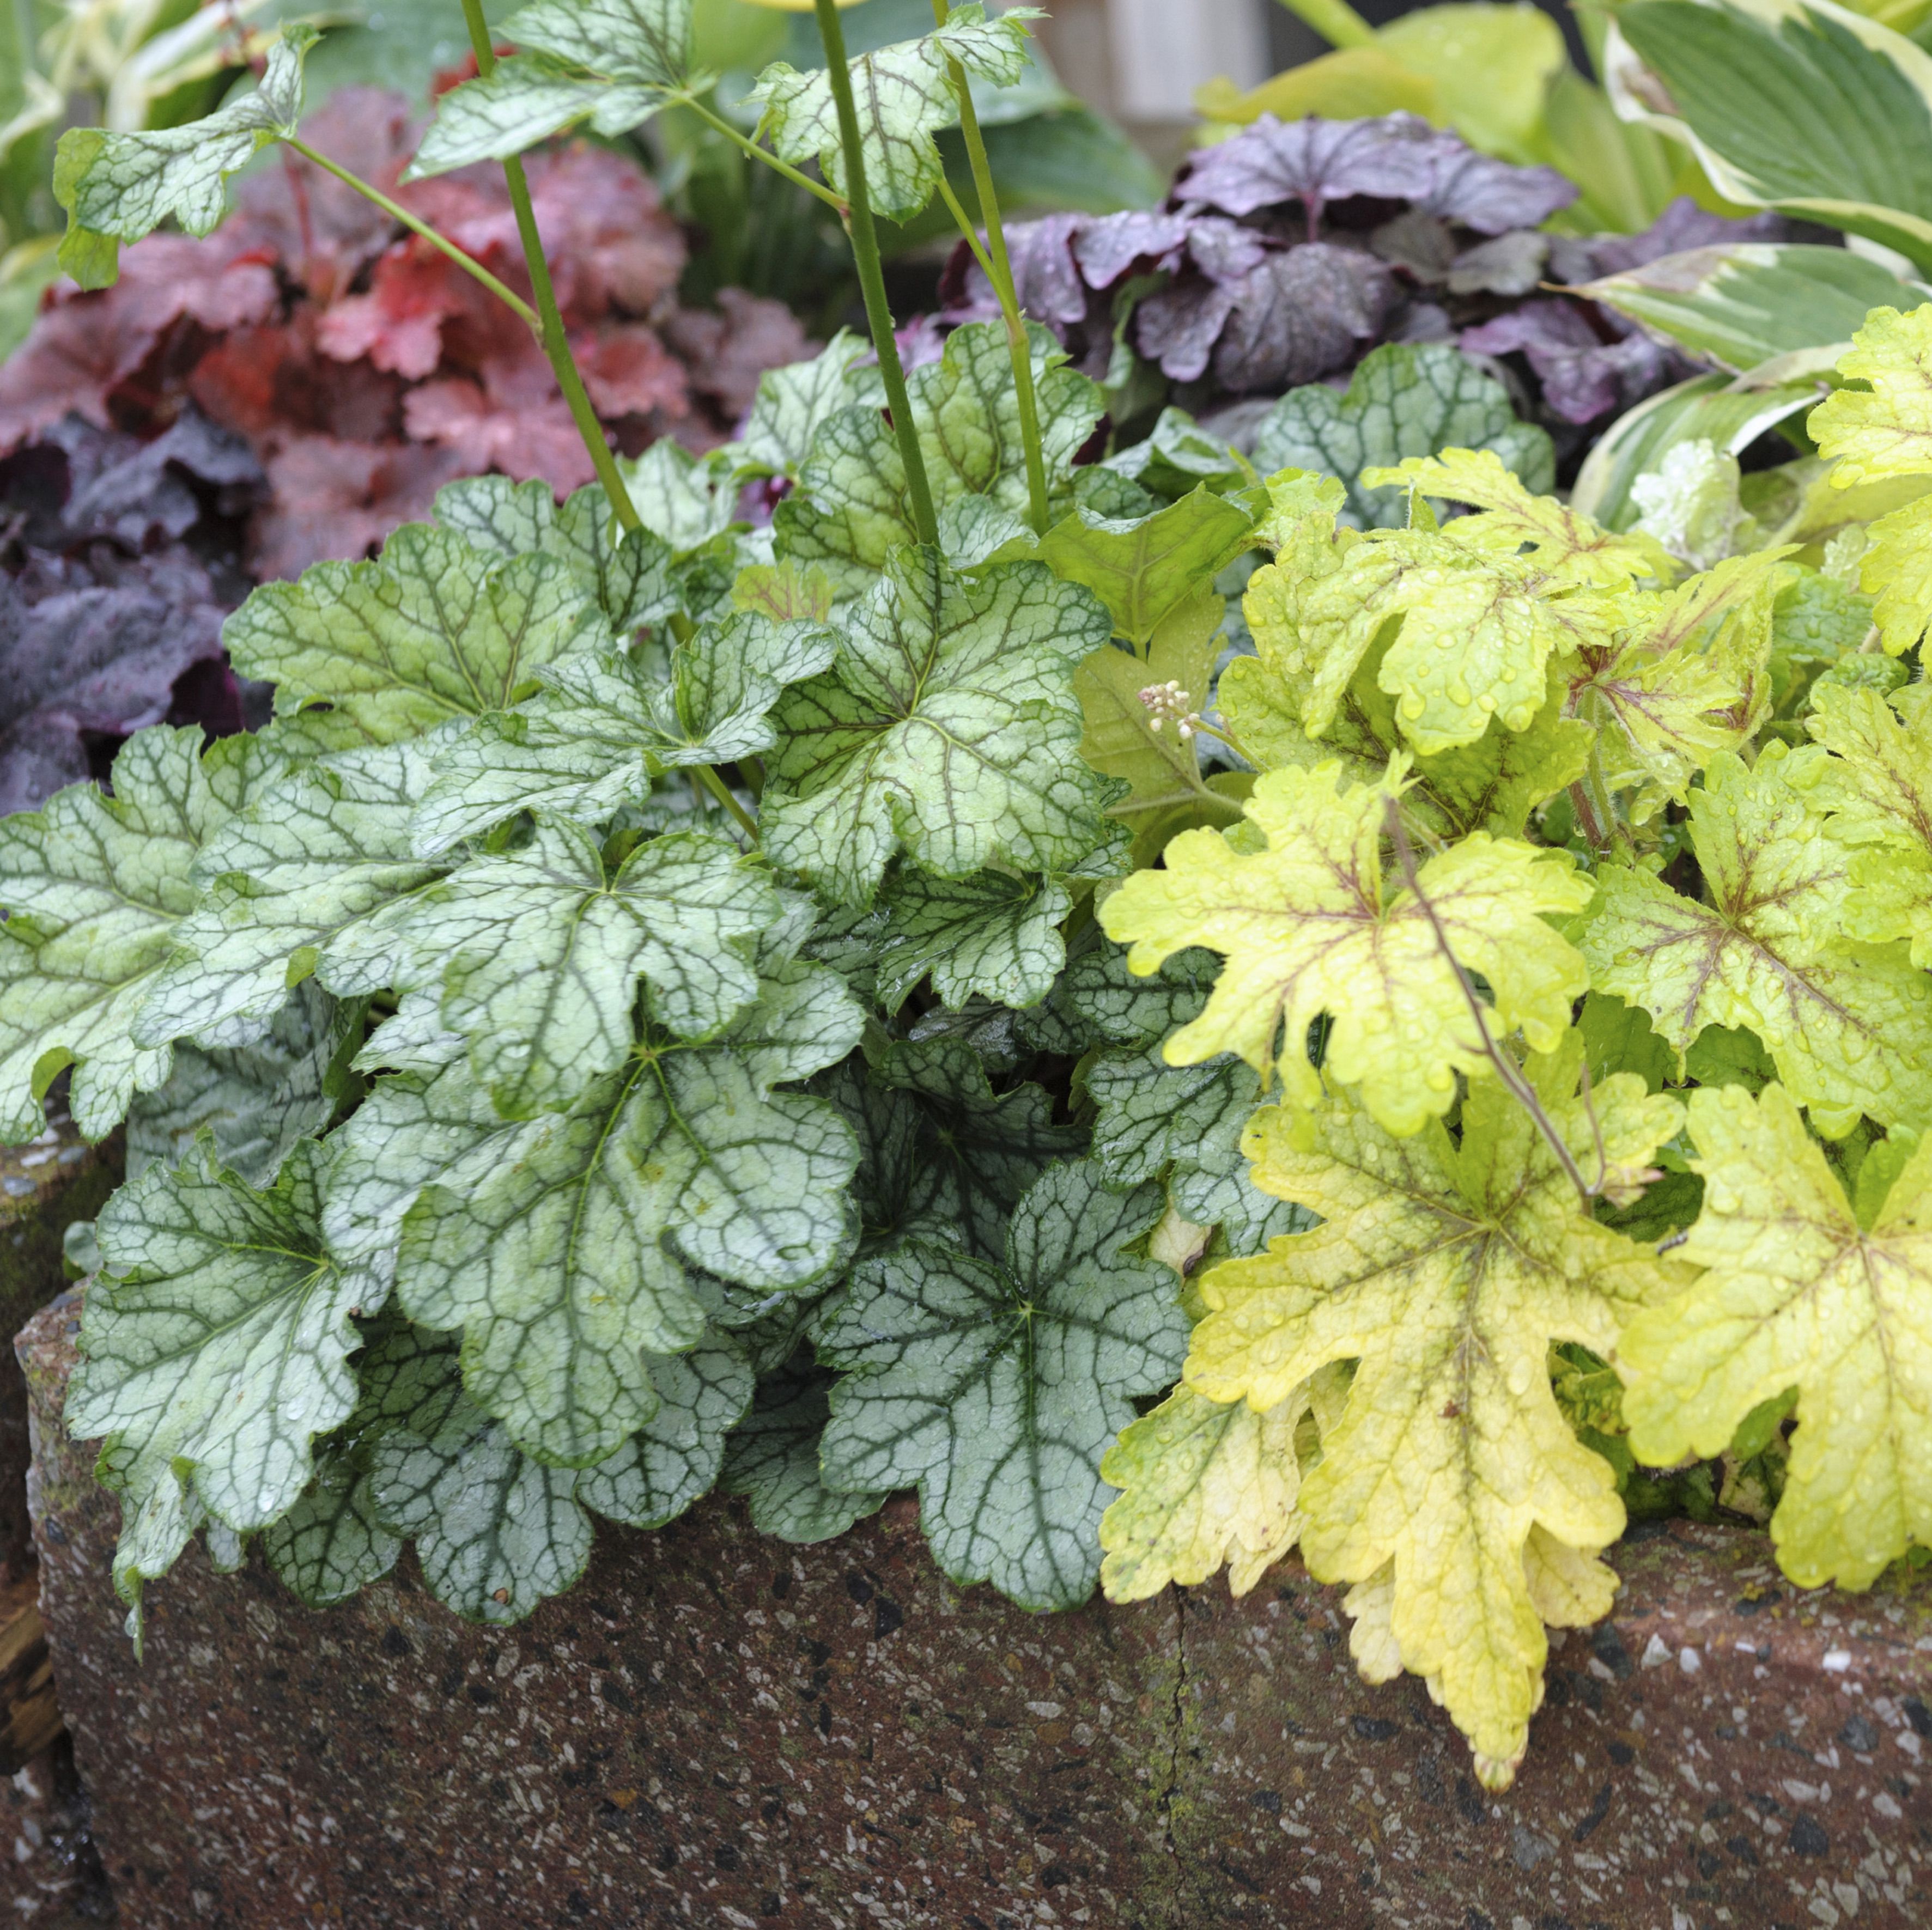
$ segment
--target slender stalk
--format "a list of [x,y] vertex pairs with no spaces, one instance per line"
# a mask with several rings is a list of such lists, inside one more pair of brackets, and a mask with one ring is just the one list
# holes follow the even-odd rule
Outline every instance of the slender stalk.
[[[862,144],[843,32],[835,0],[814,0],[817,19],[828,64],[828,76],[837,113],[846,174],[849,211],[847,224],[887,401],[903,462],[916,532],[922,544],[937,544],[938,527],[934,504],[896,340],[866,181]],[[478,7],[478,0],[464,0],[466,10]]]
[[815,196],[845,219],[849,211],[846,202],[825,184],[816,181],[750,138],[692,94],[682,94],[675,97],[716,131],[789,181]]
[[[534,294],[542,341],[569,410],[620,527],[628,532],[642,526],[572,354],[551,282],[520,157],[512,157],[503,161],[504,172]],[[493,72],[496,58],[480,0],[463,0],[464,11],[481,77]]]
[[700,783],[722,804],[755,846],[759,841],[758,827],[754,820],[747,814],[713,767],[707,765],[693,767]]
[[939,184],[939,195],[951,213],[973,257],[991,283],[995,280],[992,260],[977,229],[947,179],[942,174]]
[[[986,238],[984,252],[975,245],[974,252],[995,292],[1006,328],[1028,487],[1030,523],[1036,534],[1045,534],[1051,516],[1033,373],[1030,343],[1020,309],[990,163],[966,73],[958,60],[949,58],[948,64]],[[946,196],[970,244],[976,238],[948,187]],[[932,0],[936,22],[943,28],[950,16],[950,0]]]
[[1346,0],[1282,0],[1282,3],[1336,48],[1366,46],[1375,43],[1375,31]]
[[1396,801],[1391,797],[1386,804],[1386,827],[1406,886],[1428,921],[1440,953],[1452,969],[1478,1033],[1482,1050],[1505,1086],[1524,1107],[1574,1187],[1586,1215],[1592,1212],[1599,1188],[1586,1182],[1567,1145],[1522,1071],[1496,1043],[1490,1030],[1484,1008],[1462,966],[1455,957],[1438,913],[1421,887],[1413,851]]
[[434,247],[511,308],[534,330],[541,330],[542,321],[537,311],[464,250],[386,195],[298,138],[284,136],[286,146],[340,181],[382,210],[391,218]]

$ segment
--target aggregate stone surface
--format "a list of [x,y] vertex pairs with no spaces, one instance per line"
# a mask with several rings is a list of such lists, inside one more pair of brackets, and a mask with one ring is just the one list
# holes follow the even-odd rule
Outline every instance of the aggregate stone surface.
[[1932,1590],[1887,1584],[1861,1598],[1797,1593],[1777,1575],[1762,1536],[1677,1523],[1616,1551],[1626,1587],[1610,1623],[1561,1643],[1516,1788],[1493,1797],[1474,1784],[1463,1746],[1418,1682],[1366,1688],[1350,1664],[1339,1596],[1286,1562],[1238,1603],[1218,1584],[1138,1605],[1035,1617],[940,1577],[926,1554],[909,1497],[834,1543],[796,1549],[755,1536],[735,1502],[711,1500],[663,1533],[603,1532],[586,1581],[514,1630],[471,1628],[434,1604],[409,1567],[337,1610],[305,1611],[260,1564],[216,1578],[196,1551],[151,1592],[146,1663],[134,1662],[106,1575],[118,1512],[58,1422],[78,1308],[70,1295],[32,1322],[18,1343],[35,1404],[35,1517],[56,1666],[122,1923],[148,1930],[280,1930],[317,1923],[434,1930],[572,1930],[576,1925],[1012,1930],[1071,1923],[1111,1930],[1442,1926],[1443,1930],[1900,1930],[1931,1923]]

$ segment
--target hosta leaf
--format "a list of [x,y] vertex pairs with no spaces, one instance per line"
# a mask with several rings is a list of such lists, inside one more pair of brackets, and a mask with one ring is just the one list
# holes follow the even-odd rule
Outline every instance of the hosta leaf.
[[891,1218],[949,1228],[948,1237],[963,1239],[967,1251],[994,1260],[1005,1251],[1007,1217],[1051,1161],[1078,1158],[1088,1143],[1084,1129],[1054,1122],[1048,1095],[1038,1085],[1024,1084],[995,1096],[979,1056],[964,1040],[944,1038],[897,1042],[882,1055],[874,1069],[883,1083],[916,1095],[921,1116],[908,1198]]
[[[1113,617],[1116,631],[1142,652],[1177,607],[1211,592],[1215,575],[1247,547],[1254,518],[1239,505],[1202,487],[1148,517],[1111,520],[1081,509],[1048,532],[1040,545],[1040,556],[1059,576],[1094,590]],[[1219,624],[1220,599],[1215,598],[1214,619]]]
[[494,558],[451,530],[406,523],[392,535],[376,562],[319,563],[294,583],[273,583],[255,591],[224,626],[224,639],[238,672],[275,683],[277,718],[292,720],[308,706],[329,706],[320,724],[332,749],[359,742],[388,744],[418,736],[440,724],[507,707],[544,665],[596,643],[607,634],[603,616],[564,562],[542,553]]
[[[292,1152],[274,1187],[259,1193],[220,1168],[207,1140],[180,1169],[155,1166],[114,1195],[96,1225],[104,1267],[86,1303],[81,1344],[83,1357],[68,1398],[77,1439],[103,1436],[100,1477],[121,1494],[130,1521],[158,1494],[170,1500],[190,1474],[198,1500],[218,1519],[241,1533],[264,1527],[290,1509],[310,1479],[310,1442],[347,1418],[356,1396],[346,1357],[362,1344],[350,1314],[372,1311],[368,1278],[341,1269],[326,1254],[319,1226],[320,1151],[307,1141]],[[117,1584],[138,1616],[142,1578],[154,1573],[124,1548],[117,1560]]]
[[276,781],[210,841],[194,865],[201,901],[176,931],[177,955],[158,977],[136,1021],[136,1037],[148,1044],[188,1035],[205,1047],[244,1045],[261,1038],[284,1004],[290,984],[316,972],[326,987],[344,996],[371,993],[394,984],[407,955],[397,941],[366,928],[372,914],[399,898],[425,889],[446,868],[413,856],[410,822],[430,780],[430,751],[420,742],[363,746]]
[[631,1055],[639,978],[650,1017],[684,1038],[716,1034],[758,996],[759,984],[751,961],[754,939],[778,920],[783,906],[767,875],[723,841],[694,833],[674,834],[639,844],[619,866],[607,866],[595,836],[565,821],[540,815],[530,842],[514,850],[476,858],[441,883],[387,907],[368,928],[375,946],[400,943],[408,962],[395,978],[401,985],[440,987],[442,1023],[468,1041],[473,1069],[506,1118],[568,1108],[591,1078],[614,1071]]
[[817,624],[742,613],[701,627],[690,640],[674,648],[670,680],[655,676],[629,653],[604,649],[578,655],[540,673],[541,690],[512,711],[488,715],[439,753],[436,778],[416,819],[418,848],[434,853],[522,810],[550,810],[589,827],[602,827],[623,803],[642,802],[659,772],[763,754],[776,742],[770,713],[784,686],[822,673],[833,659],[838,635]]
[[1702,905],[1646,874],[1607,865],[1599,873],[1600,898],[1580,937],[1594,987],[1642,1006],[1679,1059],[1707,1025],[1748,1028],[1772,1050],[1782,1081],[1828,1131],[1847,1131],[1862,1112],[1889,1126],[1932,1121],[1932,981],[1912,969],[1905,946],[1860,946],[1846,933],[1852,846],[1832,835],[1823,814],[1772,747],[1751,769],[1728,754],[1714,758],[1690,802],[1691,837],[1710,903]]
[[136,733],[115,758],[112,798],[88,784],[59,791],[40,811],[0,820],[0,1141],[20,1142],[41,1130],[45,1091],[64,1066],[74,1065],[69,1104],[79,1128],[90,1138],[104,1137],[122,1117],[134,1092],[160,1088],[170,1074],[167,1042],[137,1046],[131,1030],[195,897],[192,868],[200,852],[262,775],[262,765],[244,740],[230,740],[201,757],[199,731],[160,727]]
[[1264,476],[1289,467],[1335,477],[1348,490],[1340,519],[1352,527],[1396,527],[1408,520],[1405,501],[1388,490],[1362,487],[1363,472],[1453,448],[1491,451],[1532,494],[1546,493],[1554,484],[1554,453],[1546,432],[1518,420],[1503,386],[1455,349],[1442,345],[1391,343],[1373,349],[1355,369],[1345,394],[1319,382],[1294,388],[1278,402],[1260,427],[1252,456]]
[[640,124],[691,82],[692,0],[592,0],[586,5],[535,0],[504,22],[502,30],[530,52],[501,60],[488,77],[471,79],[441,95],[436,116],[405,178],[422,178],[484,160],[508,158],[586,120],[596,133],[613,139]]
[[[1323,1083],[1305,1053],[1310,1026],[1324,1014],[1332,1017],[1325,1065],[1328,1076],[1360,1089],[1369,1111],[1392,1132],[1410,1134],[1455,1103],[1458,1071],[1478,1080],[1490,1070],[1458,979],[1420,902],[1397,880],[1385,880],[1380,849],[1389,801],[1400,795],[1400,766],[1379,784],[1339,786],[1336,766],[1273,772],[1259,780],[1246,815],[1268,848],[1244,856],[1219,832],[1187,832],[1168,846],[1165,871],[1137,874],[1108,900],[1100,915],[1109,937],[1132,944],[1132,968],[1150,972],[1176,950],[1202,945],[1228,959],[1204,1014],[1167,1043],[1170,1064],[1194,1064],[1232,1050],[1265,1076],[1276,1066],[1292,1104],[1318,1105]],[[1586,988],[1583,961],[1544,920],[1588,905],[1591,885],[1556,854],[1477,832],[1421,864],[1418,881],[1458,961],[1489,981],[1494,1001],[1492,1029],[1502,1035],[1521,1027],[1534,1049],[1552,1048],[1568,1025],[1570,1002]]]
[[878,947],[878,1000],[889,1014],[896,1012],[928,972],[943,1003],[956,1008],[976,995],[1015,1008],[1034,1005],[1046,996],[1065,959],[1059,928],[1071,905],[1066,887],[1053,880],[989,871],[964,878],[948,879],[907,866],[886,892],[887,922]]
[[865,1490],[919,1485],[922,1524],[939,1566],[958,1582],[988,1580],[1023,1607],[1070,1608],[1087,1599],[1100,1569],[1096,1533],[1106,1499],[1097,1467],[1107,1442],[1132,1418],[1132,1397],[1167,1385],[1184,1349],[1186,1328],[1171,1270],[1123,1252],[1160,1214],[1158,1189],[1112,1194],[1090,1163],[1050,1168],[1016,1209],[1001,1266],[916,1236],[855,1268],[848,1296],[824,1327],[821,1351],[848,1373],[835,1389],[821,1455],[832,1485]]
[[[896,547],[917,540],[897,439],[878,408],[868,406],[841,410],[824,420],[798,475],[797,487],[779,504],[773,520],[781,551],[803,563],[822,565],[846,596],[862,593]],[[941,512],[968,496],[985,496],[994,507],[1024,513],[1028,507],[1024,442],[1006,337],[1001,324],[968,324],[949,336],[942,360],[914,370],[908,379],[910,403],[936,506]],[[1028,325],[1040,441],[1053,514],[1063,517],[1072,507],[1073,462],[1098,424],[1104,408],[1099,389],[1065,366],[1066,354],[1044,328]]]
[[825,1486],[820,1466],[820,1443],[830,1413],[829,1391],[836,1377],[803,1354],[760,1381],[752,1408],[727,1443],[722,1483],[725,1492],[746,1496],[753,1527],[796,1545],[829,1540],[878,1510],[886,1498],[885,1492],[838,1491]]
[[1932,968],[1932,712],[1920,685],[1898,694],[1891,703],[1876,691],[1820,688],[1808,728],[1835,757],[1823,781],[1821,799],[1838,813],[1838,826],[1870,845],[1852,862],[1850,892],[1841,910],[1847,935],[1877,943],[1909,938],[1913,966]]
[[1073,869],[1102,839],[1105,789],[1075,755],[1080,725],[1070,675],[1073,664],[1106,640],[1109,622],[1091,595],[1031,562],[998,565],[975,581],[956,576],[932,549],[896,556],[882,580],[848,616],[841,654],[830,673],[789,691],[776,710],[782,745],[770,772],[762,812],[765,848],[776,864],[802,872],[835,902],[868,904],[888,861],[900,848],[940,875],[961,877],[998,863],[1041,872]]
[[1690,1134],[1700,1154],[1690,1164],[1705,1179],[1704,1206],[1682,1251],[1685,1260],[1707,1270],[1678,1297],[1634,1320],[1618,1344],[1616,1361],[1628,1383],[1622,1406],[1635,1452],[1660,1464],[1724,1452],[1746,1414],[1795,1386],[1797,1422],[1783,1497],[1770,1523],[1782,1567],[1802,1587],[1866,1587],[1911,1543],[1932,1543],[1932,1139],[1910,1155],[1864,1227],[1784,1088],[1772,1085],[1756,1099],[1738,1088],[1700,1090],[1691,1097]]
[[[1460,1146],[1433,1121],[1414,1137],[1396,1140],[1342,1095],[1326,1099],[1311,1123],[1283,1110],[1258,1119],[1248,1141],[1259,1184],[1321,1215],[1323,1224],[1256,1258],[1226,1263],[1198,1282],[1210,1313],[1196,1332],[1186,1377],[1198,1394],[1268,1412],[1330,1362],[1360,1361],[1341,1419],[1323,1434],[1323,1459],[1300,1484],[1301,1550],[1312,1574],[1330,1581],[1368,1582],[1393,1560],[1390,1635],[1402,1664],[1428,1678],[1475,1749],[1478,1774],[1492,1787],[1506,1786],[1524,1749],[1546,1653],[1543,1620],[1526,1579],[1525,1545],[1536,1525],[1573,1550],[1592,1554],[1616,1539],[1624,1522],[1609,1464],[1578,1443],[1552,1393],[1546,1358],[1552,1340],[1573,1340],[1606,1354],[1628,1314],[1668,1297],[1683,1273],[1580,1214],[1572,1184],[1516,1100],[1492,1083],[1471,1090]],[[1597,1129],[1610,1163],[1641,1167],[1681,1121],[1678,1105],[1624,1074],[1594,1087],[1595,1129],[1574,1092],[1582,1050],[1574,1037],[1560,1054],[1530,1065],[1546,1107],[1580,1161],[1593,1158]]]
[[380,1423],[388,1423],[371,1449],[371,1483],[381,1520],[392,1531],[413,1537],[425,1581],[438,1600],[468,1620],[503,1625],[526,1618],[543,1599],[569,1588],[583,1573],[592,1542],[591,1523],[574,1499],[574,1471],[541,1465],[520,1452],[505,1431],[464,1394],[454,1352],[416,1329],[404,1329],[364,1363],[363,1383]]
[[222,1164],[253,1187],[268,1185],[296,1143],[326,1129],[344,1095],[340,1059],[360,1033],[360,1007],[340,1003],[310,982],[298,987],[273,1020],[266,1035],[254,1046],[205,1052],[188,1044],[176,1045],[170,1078],[152,1092],[137,1094],[128,1111],[127,1138],[128,1176],[137,1177],[150,1163],[176,1164],[187,1156],[199,1132],[207,1130]]
[[1576,291],[1736,373],[1744,375],[1768,361],[1851,341],[1871,310],[1904,299],[1907,293],[1891,269],[1842,247],[1741,242],[1678,252],[1589,282]]
[[460,534],[476,550],[507,558],[538,550],[562,562],[578,587],[595,600],[614,634],[622,638],[642,626],[660,622],[680,607],[669,546],[648,529],[625,532],[617,526],[601,484],[578,490],[560,506],[548,484],[539,480],[517,483],[504,476],[470,477],[444,487],[435,499],[437,522]]
[[226,207],[226,183],[263,147],[294,131],[302,109],[302,63],[320,35],[310,25],[288,26],[268,52],[266,69],[256,89],[200,119],[157,131],[116,132],[93,127],[74,128],[62,136],[57,197],[69,215],[70,232],[62,251],[104,237],[137,241],[172,217],[190,235],[207,235],[220,223]]
[[[954,7],[946,23],[919,40],[898,43],[861,55],[850,62],[866,181],[874,210],[889,220],[904,221],[923,208],[942,178],[943,167],[933,136],[957,120],[958,111],[948,65],[956,61],[970,75],[1008,86],[1020,80],[1028,65],[1028,19],[1037,16],[1031,10],[1016,8],[989,22],[982,6],[970,4]],[[763,110],[760,130],[782,159],[796,163],[816,161],[835,190],[846,192],[846,169],[830,77],[823,70],[802,74],[782,61],[765,70],[748,100]]]
[[644,1530],[660,1527],[682,1513],[716,1484],[725,1455],[728,1435],[745,1416],[754,1396],[754,1378],[740,1347],[729,1336],[709,1332],[688,1354],[653,1357],[646,1365],[658,1402],[650,1421],[608,1458],[578,1475],[576,1500],[607,1518]]
[[1318,1387],[1326,1395],[1324,1420],[1338,1419],[1346,1383],[1341,1371],[1330,1366],[1263,1413],[1241,1401],[1220,1404],[1184,1386],[1125,1429],[1101,1462],[1102,1479],[1124,1492],[1108,1506],[1100,1527],[1102,1585],[1110,1600],[1143,1600],[1171,1584],[1197,1586],[1226,1565],[1232,1594],[1243,1595],[1293,1546],[1303,1524],[1295,1506],[1302,1476],[1295,1437],[1314,1410]]
[[806,1286],[842,1260],[854,1231],[845,1190],[857,1157],[849,1128],[821,1100],[770,1089],[842,1057],[856,1042],[862,1016],[830,973],[796,966],[770,981],[760,1002],[712,1045],[646,1044],[622,1070],[590,1084],[575,1109],[520,1139],[517,1158],[459,1191],[445,1183],[424,1191],[404,1220],[396,1276],[398,1296],[412,1318],[433,1327],[464,1329],[463,1371],[470,1394],[531,1452],[556,1463],[586,1466],[606,1457],[654,1413],[656,1398],[640,1350],[669,1353],[694,1344],[704,1329],[704,1312],[686,1275],[686,1264],[750,1285],[785,1290]]
[[262,1536],[262,1548],[281,1581],[308,1607],[320,1608],[351,1599],[365,1585],[391,1572],[400,1552],[402,1539],[381,1521],[371,1480],[358,1457],[349,1452],[318,1452],[316,1476],[310,1486]]
[[[1875,308],[1837,368],[1841,382],[1863,381],[1867,388],[1838,387],[1811,415],[1806,424],[1822,455],[1833,460],[1830,480],[1839,489],[1932,472],[1932,304],[1904,314],[1891,307]],[[1872,523],[1859,579],[1862,587],[1877,597],[1874,614],[1888,652],[1900,655],[1918,643],[1932,616],[1932,499],[1921,498]]]

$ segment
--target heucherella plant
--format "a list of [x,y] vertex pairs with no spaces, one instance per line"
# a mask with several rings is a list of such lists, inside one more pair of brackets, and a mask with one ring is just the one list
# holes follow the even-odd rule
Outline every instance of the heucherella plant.
[[[878,359],[850,336],[766,379],[738,442],[700,460],[665,445],[625,462],[585,418],[600,482],[567,500],[495,477],[457,482],[377,556],[258,589],[226,630],[236,669],[275,686],[269,727],[211,745],[164,727],[134,735],[112,774],[0,826],[0,1131],[31,1137],[56,1077],[88,1134],[126,1125],[131,1176],[100,1216],[69,1416],[124,1508],[115,1579],[132,1611],[196,1532],[226,1566],[250,1540],[306,1601],[343,1599],[414,1549],[429,1588],[462,1615],[509,1623],[582,1573],[596,1518],[654,1527],[722,1486],[765,1533],[821,1540],[910,1488],[940,1566],[1038,1610],[1262,1572],[1292,1548],[1345,1597],[1364,1673],[1423,1676],[1499,1788],[1525,1752],[1551,1629],[1604,1614],[1636,1464],[1716,1457],[1724,1506],[1763,1519],[1794,1578],[1861,1587],[1932,1533],[1928,1127],[1932,1101],[1932,714],[1911,676],[1929,613],[1918,510],[1688,566],[1651,529],[1614,529],[1548,493],[1549,446],[1444,350],[1385,358],[1370,373],[1387,410],[1304,399],[1276,427],[1338,469],[1254,468],[1198,433],[1100,460],[1104,400],[1016,304],[968,87],[1016,72],[1026,16],[938,4],[932,35],[847,61],[832,0],[817,0],[829,65],[764,76],[762,133],[729,133],[848,217]],[[501,160],[530,250],[527,317],[579,397],[516,154],[579,124],[608,132],[702,93],[680,0],[599,10],[536,1],[500,65],[472,8],[480,78],[448,95],[417,167]],[[69,136],[61,163],[74,261],[109,272],[113,239],[218,218],[222,178],[267,141],[298,141],[301,32],[290,31],[259,91],[194,135]],[[932,137],[958,114],[981,205],[957,212],[1004,304],[908,376],[896,356],[872,220],[946,194]],[[1810,427],[1835,484],[1928,475],[1929,310],[1875,314]],[[782,496],[768,530],[736,518],[752,481]],[[1434,447],[1450,405],[1486,445]]]

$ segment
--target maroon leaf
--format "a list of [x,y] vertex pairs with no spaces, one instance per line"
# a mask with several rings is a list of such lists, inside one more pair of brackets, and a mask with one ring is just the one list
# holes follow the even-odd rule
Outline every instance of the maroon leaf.
[[[686,366],[668,350],[656,331],[638,323],[615,323],[574,338],[572,347],[590,398],[601,416],[613,418],[632,415],[680,418],[688,412]],[[722,367],[704,373],[734,390],[743,379],[739,370]],[[750,379],[754,390],[758,371],[753,370]]]
[[442,324],[470,309],[472,279],[440,251],[413,237],[391,247],[376,262],[367,293],[339,300],[321,313],[316,331],[316,344],[323,353],[340,362],[367,359],[376,367],[415,379],[434,373],[442,358]]
[[427,518],[436,490],[465,470],[461,458],[450,449],[412,444],[376,445],[341,441],[324,435],[295,437],[267,458],[266,466],[272,493],[270,506],[257,516],[251,532],[250,565],[260,580],[292,578],[315,562],[330,558],[358,559],[374,553],[398,523]]
[[719,290],[716,310],[675,310],[662,324],[665,337],[688,367],[690,385],[716,403],[723,423],[734,426],[750,408],[764,370],[810,357],[819,346],[808,337],[802,324],[784,304],[734,286]]
[[0,368],[0,454],[6,453],[71,412],[100,427],[108,423],[107,396],[137,370],[156,346],[160,330],[108,291],[72,298],[43,310],[22,345]]

